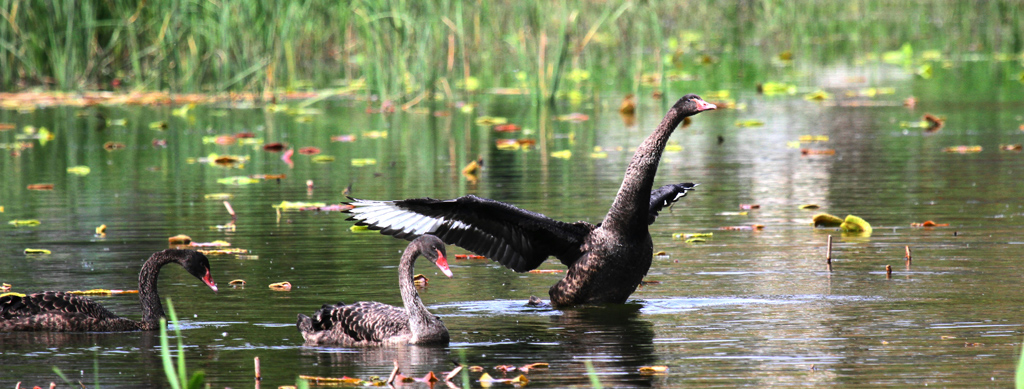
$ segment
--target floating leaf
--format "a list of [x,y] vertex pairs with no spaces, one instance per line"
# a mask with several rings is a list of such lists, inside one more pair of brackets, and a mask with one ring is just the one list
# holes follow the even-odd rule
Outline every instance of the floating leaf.
[[369,132],[364,132],[362,135],[367,138],[374,139],[387,138],[389,132],[385,131],[367,131]]
[[484,373],[479,380],[482,385],[486,387],[492,384],[500,383],[503,384],[525,385],[530,381],[524,375],[520,375],[517,377],[509,379],[505,378],[499,379],[491,377],[488,373]]
[[758,224],[752,224],[754,225],[734,226],[728,226],[720,227],[719,230],[738,231],[753,231],[762,230],[764,227],[764,225]]
[[212,194],[208,194],[204,195],[204,199],[209,200],[229,200],[233,198],[233,195],[229,193],[214,193]]
[[353,232],[372,232],[372,230],[370,230],[368,226],[354,225],[350,227],[350,231]]
[[102,224],[102,225],[95,228],[95,234],[98,235],[105,235],[105,230],[106,232],[107,226],[104,224]]
[[510,124],[504,124],[498,125],[494,127],[494,130],[500,132],[516,132],[521,130],[521,129],[520,125],[508,123]]
[[231,243],[221,240],[210,242],[190,242],[189,245],[193,247],[227,247],[231,246]]
[[759,209],[761,205],[757,204],[740,204],[739,207],[742,210],[746,210]]
[[232,176],[234,177],[221,178],[216,181],[221,184],[232,185],[247,185],[261,182],[259,180],[255,179],[245,176]]
[[815,204],[806,204],[799,206],[799,209],[806,210],[819,209],[820,207],[819,205]]
[[744,211],[740,212],[731,211],[728,211],[724,212],[720,212],[715,215],[724,216],[744,216],[748,215],[748,212]]
[[539,363],[534,363],[526,365],[519,367],[520,371],[527,372],[532,369],[545,369],[549,368],[549,363],[545,362],[537,362]]
[[800,151],[802,155],[806,156],[813,155],[835,155],[836,151],[833,149],[816,149],[802,148]]
[[362,167],[362,166],[375,165],[377,164],[377,160],[373,158],[353,158],[351,161],[351,166]]
[[458,260],[473,259],[486,259],[486,257],[481,255],[469,254],[457,254],[453,257]]
[[331,156],[323,155],[318,155],[314,157],[313,156],[312,161],[316,163],[329,163],[335,161],[335,157]]
[[861,218],[853,215],[847,215],[846,218],[840,226],[840,230],[844,232],[852,232],[868,234],[872,233],[872,228],[870,224]]
[[528,273],[541,274],[553,274],[562,273],[565,271],[561,269],[533,269],[528,271],[530,272]]
[[182,234],[177,235],[168,238],[170,245],[186,245],[190,244],[192,240],[189,236]]
[[590,154],[590,158],[595,159],[603,159],[608,158],[609,154],[606,152],[600,151],[596,151],[598,152],[593,152]]
[[263,180],[278,180],[285,179],[287,176],[284,174],[257,174],[255,175],[250,175],[249,177],[254,179]]
[[339,135],[337,136],[333,136],[329,139],[333,142],[353,142],[357,139],[355,135]]
[[66,292],[69,293],[79,295],[105,296],[121,294],[137,294],[140,292],[137,290],[121,290],[113,289],[115,290],[105,289],[92,289],[84,291],[78,290]]
[[999,146],[1000,150],[1009,151],[1019,151],[1024,150],[1024,145],[1020,144],[1002,144]]
[[640,373],[652,374],[653,373],[662,373],[667,372],[668,368],[667,366],[643,366],[638,369]]
[[358,378],[353,378],[345,376],[339,378],[329,377],[323,377],[303,375],[299,375],[299,378],[304,380],[311,381],[312,384],[347,384],[358,385],[362,386],[368,382]]
[[480,116],[475,119],[475,124],[483,126],[490,126],[506,124],[508,121],[508,119],[504,117]]
[[514,139],[496,139],[496,148],[499,150],[517,150],[521,148],[521,144]]
[[284,144],[279,142],[275,142],[273,143],[269,143],[264,145],[263,148],[265,151],[274,152],[279,152],[284,150]]
[[702,238],[709,238],[713,237],[713,233],[675,233],[671,236],[676,239],[681,239]]
[[47,184],[31,184],[26,187],[29,190],[38,190],[42,191],[47,190],[53,190],[54,188],[54,184],[50,184],[46,183]]
[[282,202],[271,207],[276,208],[283,210],[302,210],[310,208],[316,208],[325,207],[327,203],[321,202],[305,202],[299,201],[295,202],[289,201],[282,201]]
[[960,145],[958,146],[948,147],[943,149],[943,152],[956,153],[964,154],[971,153],[978,153],[982,151],[982,146],[978,145],[969,146],[965,145]]
[[911,227],[947,227],[950,225],[947,223],[941,223],[943,224],[936,223],[933,221],[929,220],[921,223],[911,223]]
[[112,151],[122,149],[123,149],[127,146],[124,143],[109,141],[105,143],[104,144],[103,148],[108,151]]
[[822,142],[829,142],[829,135],[801,135],[798,139],[801,143]]
[[6,292],[8,293],[4,293],[0,294],[0,298],[2,298],[8,296],[15,296],[23,298],[27,296],[26,295],[21,293],[11,292]]
[[270,288],[274,290],[281,291],[290,291],[292,287],[291,283],[287,281],[282,282],[274,283],[273,283],[269,285]]
[[91,170],[88,166],[80,165],[81,166],[76,166],[67,168],[67,172],[73,174],[80,175],[78,176],[83,176],[88,175],[91,171]]
[[819,101],[828,100],[832,98],[831,94],[821,90],[819,90],[805,95],[804,98],[805,100],[814,101]]
[[683,150],[683,146],[676,144],[668,144],[664,149],[665,152],[678,152]]
[[47,255],[51,254],[51,251],[46,249],[39,249],[27,248],[24,250],[24,254],[33,255]]
[[161,130],[165,130],[169,127],[167,122],[161,121],[155,121],[157,122],[152,122],[148,125],[150,129]]
[[735,122],[735,126],[740,127],[759,127],[764,125],[765,123],[763,121],[755,119],[746,119],[748,120],[737,121]]
[[236,248],[231,248],[227,249],[223,249],[203,250],[196,250],[199,252],[209,256],[216,255],[231,255],[244,254],[248,253],[248,249]]
[[581,113],[569,113],[571,114],[561,115],[555,118],[558,121],[562,121],[575,122],[577,123],[589,120],[589,116]]
[[813,216],[812,220],[815,227],[839,227],[843,223],[843,219],[833,215],[829,214],[821,213],[823,214],[817,214]]
[[554,158],[566,159],[570,159],[572,155],[572,154],[571,150],[563,150],[559,151],[551,152],[550,156]]
[[413,280],[414,284],[418,285],[423,286],[427,285],[429,281],[429,278],[422,274],[417,274],[413,276]]
[[298,150],[299,153],[305,155],[313,155],[320,154],[321,152],[320,148],[314,147],[303,147]]
[[12,225],[16,227],[37,226],[41,224],[40,220],[34,219],[15,219],[8,222]]
[[796,94],[797,90],[796,86],[791,84],[782,83],[774,82],[766,82],[761,84],[758,90],[761,93],[768,96],[775,95],[779,95],[783,94],[792,95]]
[[229,282],[229,285],[242,286],[244,286],[246,283],[247,282],[241,279],[234,279]]
[[685,240],[685,243],[691,244],[696,243],[705,243],[707,240],[705,238],[697,237],[693,237]]

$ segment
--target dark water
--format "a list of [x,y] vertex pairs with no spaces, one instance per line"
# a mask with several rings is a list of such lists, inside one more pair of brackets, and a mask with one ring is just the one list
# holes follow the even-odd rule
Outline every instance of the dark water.
[[[285,201],[338,202],[349,184],[354,196],[374,199],[476,195],[498,199],[563,220],[599,221],[609,207],[631,153],[664,114],[663,102],[644,100],[634,126],[625,126],[613,97],[600,105],[539,110],[514,97],[486,97],[473,113],[367,115],[364,103],[343,99],[314,104],[321,112],[300,120],[290,113],[217,105],[195,107],[185,118],[172,115],[172,108],[102,107],[37,109],[31,112],[0,111],[0,122],[15,124],[18,129],[0,132],[0,143],[14,142],[24,125],[47,126],[55,139],[0,159],[0,280],[19,292],[100,288],[134,289],[141,260],[167,246],[167,237],[185,233],[200,242],[226,240],[251,256],[212,256],[213,275],[222,289],[215,294],[180,269],[168,268],[161,275],[160,294],[173,300],[182,322],[189,371],[203,369],[212,387],[250,387],[254,357],[261,357],[265,387],[294,384],[298,375],[367,377],[388,375],[396,359],[408,376],[451,370],[453,360],[488,368],[548,361],[550,368],[529,371],[530,387],[590,386],[583,361],[590,361],[605,387],[778,386],[1010,387],[1021,347],[1024,268],[1022,152],[999,150],[999,144],[1024,143],[1022,89],[1015,81],[966,89],[957,80],[995,65],[971,63],[925,83],[885,66],[854,72],[841,68],[825,69],[794,96],[763,96],[735,87],[731,95],[746,108],[705,113],[671,139],[683,150],[666,152],[655,183],[698,182],[702,185],[652,226],[655,246],[667,254],[656,258],[644,285],[625,306],[562,310],[524,307],[529,295],[547,296],[547,288],[563,274],[517,274],[486,260],[452,260],[453,280],[420,266],[432,281],[419,293],[453,333],[449,348],[357,349],[304,347],[294,325],[297,313],[309,314],[325,302],[373,300],[400,305],[395,277],[397,260],[406,242],[372,233],[354,233],[338,212],[285,212],[279,217],[272,205]],[[28,334],[0,334],[0,387],[59,381],[52,367],[60,368],[72,382],[108,387],[166,386],[156,333]],[[323,164],[296,152],[293,168],[257,146],[203,144],[203,137],[242,132],[297,148],[315,145],[336,161]],[[876,228],[871,236],[853,236],[808,225],[816,212],[862,216]],[[530,131],[507,136],[472,122],[479,115],[506,116]],[[946,126],[935,134],[899,126],[900,121],[919,121],[924,111],[946,116]],[[228,168],[189,161],[212,153],[250,156],[242,168]],[[116,313],[139,317],[135,295],[95,298]],[[835,156],[805,156],[788,144],[803,135],[828,135],[828,142],[800,144],[800,148],[835,149]],[[256,174],[287,174],[285,178],[237,187],[216,182],[221,178]],[[214,228],[231,220],[221,201],[204,198],[212,193],[230,193],[238,224],[233,232]],[[538,139],[530,151],[497,151],[495,138]],[[478,183],[468,182],[459,169],[480,154],[487,161]],[[869,98],[844,95],[867,86],[894,87],[896,93]],[[823,84],[839,98],[824,102],[806,101],[802,95]],[[714,232],[706,243],[686,244],[672,233]],[[834,236],[834,272],[824,271],[825,240]],[[673,85],[673,96],[713,89],[703,84]],[[575,111],[591,115],[582,123],[556,122],[553,117]],[[942,152],[956,145],[981,145],[982,152],[965,154]],[[267,284],[284,280],[295,285],[290,292],[272,291]],[[89,166],[92,173],[80,177],[65,171],[76,164]],[[37,227],[11,227],[12,219],[39,219]],[[641,375],[640,366],[668,366],[663,374]],[[762,231],[723,230],[719,227],[764,224]],[[904,270],[904,246],[914,250],[912,271]],[[49,248],[51,256],[25,256],[24,248]],[[762,119],[763,127],[737,127],[737,120]],[[910,228],[912,222],[950,223],[948,227]],[[26,191],[34,183],[54,183],[53,191]],[[356,142],[330,142],[330,136],[356,134]],[[375,158],[376,165],[352,166],[353,158]],[[760,204],[760,208],[738,216],[739,204]],[[124,150],[104,151],[107,141],[123,142]],[[595,145],[609,153],[605,159],[589,157]],[[901,105],[909,94],[919,98],[916,109]],[[100,126],[106,119],[126,119],[126,125]],[[367,131],[388,131],[386,139],[363,136]],[[550,152],[572,150],[568,160],[551,157]],[[150,129],[150,122],[167,121],[166,131]],[[469,373],[469,386],[478,387],[480,373]],[[105,237],[93,236],[100,224],[109,226]],[[245,279],[247,286],[231,288],[231,279]],[[167,148],[151,146],[153,139],[166,139]],[[802,204],[819,204],[820,210],[799,210]]]

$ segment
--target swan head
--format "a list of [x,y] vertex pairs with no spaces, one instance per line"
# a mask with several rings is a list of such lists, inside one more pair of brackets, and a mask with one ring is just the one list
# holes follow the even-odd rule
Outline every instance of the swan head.
[[704,111],[717,109],[716,105],[707,102],[697,95],[693,94],[689,94],[682,97],[673,107],[680,110],[687,116],[693,115]]
[[421,255],[432,261],[447,277],[452,278],[453,274],[449,268],[446,256],[446,248],[444,242],[439,238],[433,235],[423,235],[414,241]]
[[210,266],[209,259],[202,253],[192,250],[184,250],[168,249],[163,252],[172,256],[183,267],[191,274],[205,283],[211,289],[216,293],[218,289],[210,271]]

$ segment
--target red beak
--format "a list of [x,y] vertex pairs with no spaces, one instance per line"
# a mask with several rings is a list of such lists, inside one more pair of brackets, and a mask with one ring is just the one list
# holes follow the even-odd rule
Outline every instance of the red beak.
[[436,266],[449,278],[453,277],[453,274],[449,268],[446,257],[442,254],[440,250],[436,250],[438,254],[438,258],[435,262]]
[[203,282],[211,288],[214,292],[215,292],[219,291],[213,279],[209,269],[207,269],[206,274],[202,279]]
[[717,109],[717,107],[713,104],[707,102],[701,99],[695,99],[695,101],[698,111],[702,111],[711,110]]

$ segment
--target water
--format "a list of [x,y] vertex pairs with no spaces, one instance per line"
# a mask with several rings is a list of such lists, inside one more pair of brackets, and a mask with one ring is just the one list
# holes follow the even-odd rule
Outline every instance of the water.
[[[347,185],[358,198],[453,197],[471,193],[510,202],[561,220],[598,222],[607,210],[632,152],[665,112],[660,102],[644,101],[635,126],[625,126],[613,97],[599,105],[537,111],[513,97],[488,97],[473,115],[366,114],[365,103],[343,99],[320,103],[308,122],[287,113],[217,105],[195,107],[186,119],[172,115],[171,107],[44,108],[27,113],[0,111],[0,120],[19,129],[0,132],[0,142],[13,142],[23,125],[45,126],[56,135],[52,141],[0,157],[1,279],[19,292],[100,288],[134,289],[141,260],[167,246],[167,237],[183,233],[200,242],[226,240],[256,257],[212,256],[213,275],[222,289],[216,294],[178,268],[168,268],[161,274],[160,295],[172,298],[181,318],[189,371],[204,370],[211,387],[253,386],[252,358],[261,357],[265,387],[293,384],[298,375],[367,377],[389,375],[394,359],[410,377],[452,370],[452,360],[485,367],[495,377],[494,366],[549,362],[550,368],[529,371],[530,387],[589,386],[583,361],[591,361],[605,387],[866,386],[1010,387],[1022,340],[1023,209],[1020,152],[998,150],[1000,144],[1024,143],[1019,85],[979,85],[971,92],[940,88],[991,64],[968,63],[925,84],[885,65],[865,71],[871,83],[848,81],[847,68],[819,69],[809,85],[827,84],[840,99],[819,103],[796,96],[761,96],[739,87],[732,94],[746,109],[703,113],[671,139],[683,150],[666,152],[655,183],[698,182],[700,186],[651,227],[655,247],[668,255],[656,257],[647,281],[625,306],[561,310],[525,307],[529,295],[543,296],[563,274],[517,274],[486,260],[452,260],[453,280],[421,265],[431,282],[419,293],[450,329],[453,343],[447,348],[360,349],[304,347],[294,324],[298,313],[309,314],[326,302],[371,300],[400,305],[395,277],[397,261],[406,242],[372,233],[353,233],[341,213],[275,212],[271,205],[286,201],[339,202]],[[0,386],[60,382],[52,367],[87,386],[98,380],[105,387],[166,386],[157,336],[151,333],[67,334],[0,334]],[[202,137],[242,132],[297,148],[314,145],[337,160],[320,164],[296,152],[291,168],[276,154],[252,146],[203,144]],[[876,228],[869,238],[809,226],[811,216],[817,212],[862,216]],[[472,122],[483,114],[508,117],[531,132],[506,135]],[[925,111],[945,116],[948,124],[935,134],[899,127],[899,121],[918,121]],[[805,156],[787,144],[803,135],[828,135],[829,141],[799,147],[836,149],[835,156]],[[251,159],[239,169],[189,161],[212,153],[246,155]],[[115,313],[139,317],[135,295],[95,298]],[[256,174],[287,174],[285,178],[237,187],[216,182],[221,178]],[[495,150],[495,138],[537,138],[537,147],[526,151]],[[865,86],[893,86],[897,93],[870,98],[842,97],[844,92]],[[478,183],[470,183],[458,170],[481,154],[487,163]],[[221,200],[206,200],[212,193],[231,193],[238,229],[216,230],[231,220]],[[671,236],[681,232],[714,232],[706,243],[688,244]],[[551,119],[574,110],[590,115],[591,120],[574,124]],[[834,272],[824,270],[826,236],[834,236]],[[955,145],[982,145],[981,153],[960,154],[941,151]],[[271,291],[266,285],[284,280],[295,285],[290,292]],[[40,226],[15,228],[6,221],[38,218]],[[764,224],[762,231],[723,230],[719,227]],[[903,108],[901,100],[912,93],[921,101],[915,109]],[[640,366],[668,366],[664,374],[641,374]],[[736,127],[737,120],[763,119],[764,127]],[[331,135],[356,134],[355,143],[330,142]],[[913,269],[904,270],[904,246],[913,249]],[[25,256],[24,248],[49,248],[49,256]],[[66,173],[66,167],[89,165],[86,177]],[[950,223],[949,227],[911,228],[911,222]],[[34,183],[54,183],[53,191],[26,191]],[[376,165],[351,166],[352,158],[375,158]],[[744,202],[762,206],[743,215],[734,214]],[[125,150],[104,151],[107,141],[126,143]],[[694,83],[672,95],[711,89]],[[573,151],[568,161],[549,156],[560,149]],[[607,158],[589,158],[595,145],[608,152]],[[107,119],[126,119],[126,126],[100,126]],[[388,131],[387,138],[370,139],[367,131]],[[150,129],[150,122],[167,121],[166,131]],[[469,386],[478,387],[480,372],[469,373]],[[105,237],[93,236],[100,224],[109,226]],[[802,204],[819,204],[820,210],[799,210]],[[245,287],[228,286],[232,279],[245,279]],[[152,146],[153,139],[166,139],[167,148]],[[562,269],[553,261],[543,269]]]

